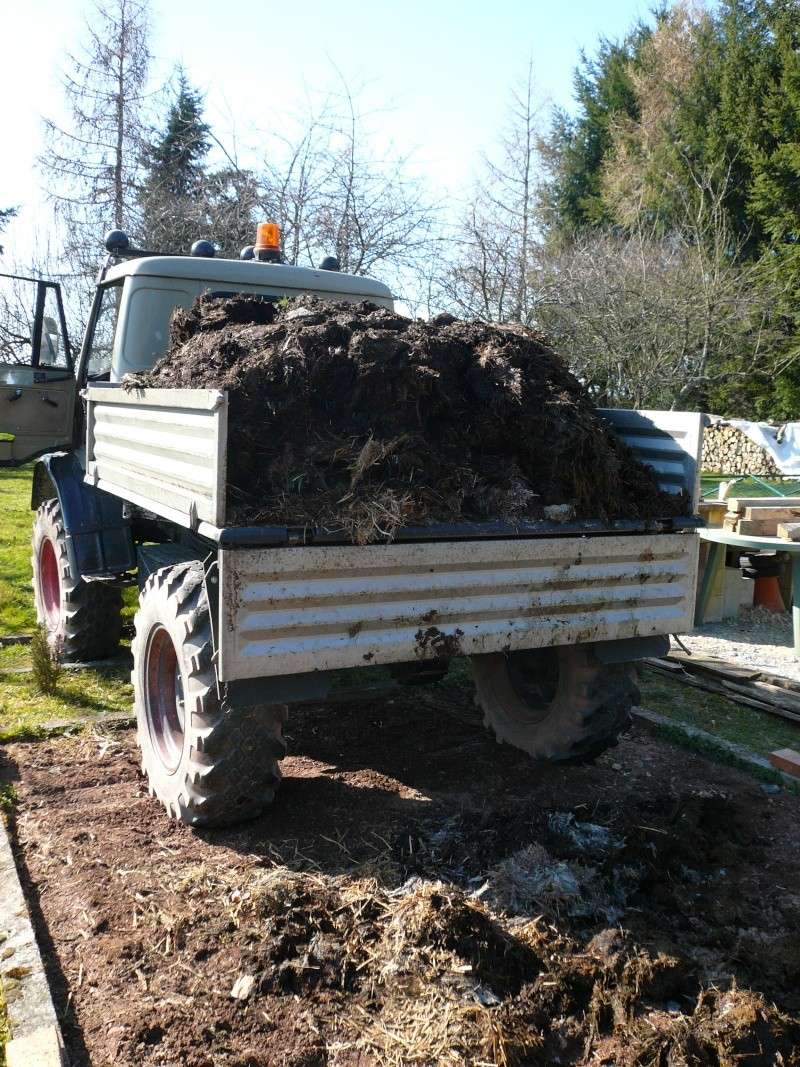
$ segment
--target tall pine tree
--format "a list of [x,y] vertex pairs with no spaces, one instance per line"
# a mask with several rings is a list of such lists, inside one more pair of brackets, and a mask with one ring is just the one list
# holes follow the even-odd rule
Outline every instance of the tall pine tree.
[[199,235],[206,224],[204,202],[205,161],[210,147],[210,128],[203,118],[203,96],[191,86],[183,70],[179,68],[177,89],[162,131],[156,134],[143,153],[145,174],[140,193],[142,220],[141,240],[149,247],[179,251]]
[[602,196],[602,163],[611,146],[613,124],[621,114],[636,120],[639,110],[630,71],[651,31],[643,24],[637,24],[621,43],[602,38],[596,58],[591,59],[584,54],[574,76],[575,97],[578,105],[577,115],[573,117],[563,110],[556,111],[550,135],[544,146],[544,155],[549,167],[551,179],[546,185],[543,194],[543,212],[545,224],[552,237],[565,237],[584,229],[610,225],[613,220]]

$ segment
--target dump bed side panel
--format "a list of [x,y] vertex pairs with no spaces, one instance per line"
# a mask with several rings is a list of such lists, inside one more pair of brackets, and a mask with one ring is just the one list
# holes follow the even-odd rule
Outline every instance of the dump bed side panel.
[[[216,529],[225,526],[227,422],[227,397],[222,391],[194,389],[126,389],[118,385],[94,384],[87,388],[87,481],[188,528],[202,522]],[[685,489],[696,505],[698,488],[698,466],[704,416],[696,413],[607,409],[600,412],[640,460],[653,466],[663,488],[675,492]]]
[[703,427],[708,417],[701,413],[653,410],[599,409],[599,413],[612,425],[617,435],[633,452],[639,461],[653,468],[660,486],[664,491],[677,493],[685,489],[692,502],[692,511],[696,510],[699,497],[699,477]]
[[314,548],[236,549],[220,551],[221,588],[218,663],[221,678],[226,681],[432,658],[685,631],[691,628],[697,568],[698,538],[688,533],[653,536],[626,536]]
[[189,528],[202,521],[218,527],[224,525],[227,430],[227,397],[222,391],[197,389],[127,389],[117,386],[92,385],[88,388],[86,480],[98,487]]

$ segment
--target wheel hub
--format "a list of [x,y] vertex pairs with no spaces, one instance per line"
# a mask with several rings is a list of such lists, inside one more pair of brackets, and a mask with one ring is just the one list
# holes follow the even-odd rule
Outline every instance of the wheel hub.
[[508,654],[509,674],[513,687],[532,709],[545,711],[555,698],[557,692],[559,679],[559,660],[556,648],[517,651]]
[[52,630],[56,629],[60,620],[61,608],[61,599],[60,576],[58,562],[52,541],[48,538],[43,538],[39,549],[38,570],[38,576],[40,597],[48,628]]
[[167,772],[174,773],[180,762],[183,749],[185,714],[183,685],[176,652],[172,639],[164,627],[158,626],[151,633],[147,646],[145,676],[145,704],[148,727],[154,748]]

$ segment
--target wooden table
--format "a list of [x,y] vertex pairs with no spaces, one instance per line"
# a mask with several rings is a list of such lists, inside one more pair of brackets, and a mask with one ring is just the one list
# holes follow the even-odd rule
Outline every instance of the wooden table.
[[793,640],[795,655],[800,659],[800,542],[790,542],[778,537],[742,535],[719,528],[703,528],[698,531],[700,538],[709,542],[708,553],[698,596],[695,615],[695,625],[701,625],[708,604],[716,571],[724,563],[725,549],[729,547],[735,547],[747,550],[758,550],[786,552],[791,556],[792,570],[792,604]]

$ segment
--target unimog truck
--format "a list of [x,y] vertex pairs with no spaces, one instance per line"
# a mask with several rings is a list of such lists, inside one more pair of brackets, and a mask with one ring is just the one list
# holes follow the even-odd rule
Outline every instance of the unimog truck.
[[206,242],[198,242],[189,257],[136,252],[122,232],[111,233],[79,354],[71,356],[57,287],[40,288],[30,363],[0,365],[0,464],[34,461],[31,505],[35,512],[32,561],[36,613],[57,655],[70,662],[112,657],[121,637],[122,588],[138,583],[132,675],[142,768],[152,791],[172,816],[194,825],[217,825],[257,816],[273,798],[285,749],[283,730],[289,704],[324,700],[346,672],[351,681],[380,666],[400,685],[441,679],[453,657],[469,658],[478,702],[498,739],[523,749],[536,760],[588,760],[616,741],[637,698],[634,662],[666,650],[669,634],[691,629],[698,560],[697,477],[703,421],[701,414],[608,410],[602,414],[640,459],[654,468],[662,489],[688,493],[687,515],[663,520],[457,524],[401,528],[391,542],[357,546],[310,528],[225,525],[228,396],[214,389],[125,389],[124,376],[149,369],[165,353],[173,309],[190,307],[200,294],[254,294],[271,301],[306,294],[393,307],[391,291],[378,281],[339,272],[334,260],[314,269],[282,265],[274,228],[264,227],[258,244],[239,260],[220,259]]

